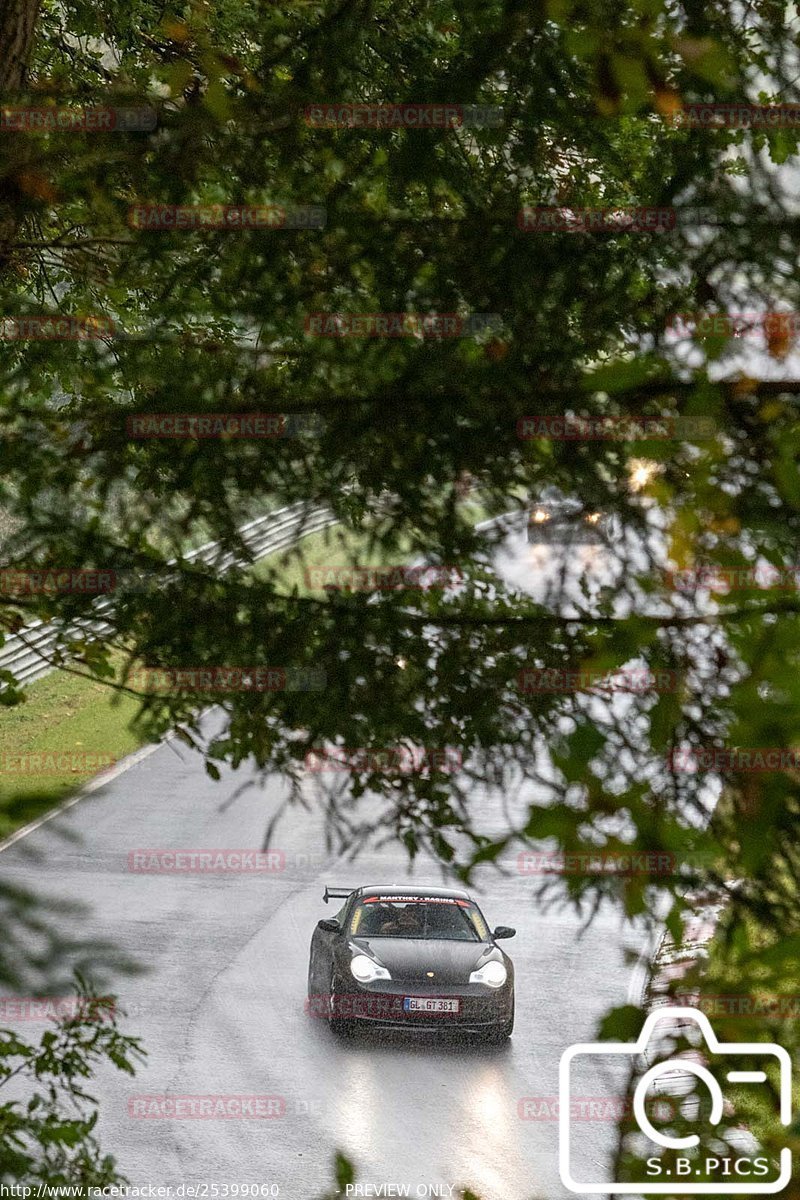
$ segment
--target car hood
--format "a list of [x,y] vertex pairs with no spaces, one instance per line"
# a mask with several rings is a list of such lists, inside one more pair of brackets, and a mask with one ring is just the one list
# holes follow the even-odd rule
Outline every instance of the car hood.
[[439,939],[367,938],[351,938],[351,943],[357,952],[366,952],[389,970],[393,980],[424,981],[431,982],[428,972],[433,972],[433,979],[444,984],[467,984],[471,972],[491,959],[503,960],[502,952],[493,944]]

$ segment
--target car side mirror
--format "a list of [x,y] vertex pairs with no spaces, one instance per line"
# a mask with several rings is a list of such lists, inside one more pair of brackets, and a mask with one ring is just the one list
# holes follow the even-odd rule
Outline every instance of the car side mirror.
[[505,926],[497,926],[492,935],[494,940],[506,939],[514,937],[516,934],[516,928]]
[[319,919],[317,927],[319,929],[328,932],[338,932],[340,928],[340,922],[335,918]]

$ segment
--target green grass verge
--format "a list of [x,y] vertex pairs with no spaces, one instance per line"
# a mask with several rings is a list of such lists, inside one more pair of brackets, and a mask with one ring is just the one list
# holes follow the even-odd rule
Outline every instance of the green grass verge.
[[128,727],[138,705],[133,698],[112,693],[105,685],[57,670],[30,686],[25,702],[13,708],[0,709],[0,839],[5,837],[56,805],[101,768],[138,748],[140,743]]

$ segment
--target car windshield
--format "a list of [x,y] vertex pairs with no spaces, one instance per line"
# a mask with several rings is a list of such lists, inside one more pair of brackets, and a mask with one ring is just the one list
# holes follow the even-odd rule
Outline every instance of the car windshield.
[[489,941],[488,928],[479,910],[470,901],[439,897],[399,898],[376,896],[368,896],[356,906],[350,923],[350,935],[361,937],[383,937],[480,941]]
[[539,497],[532,497],[530,503],[531,513],[541,508],[550,511],[555,511],[569,514],[581,511],[583,506],[580,500],[574,497],[564,495],[552,490],[544,490]]

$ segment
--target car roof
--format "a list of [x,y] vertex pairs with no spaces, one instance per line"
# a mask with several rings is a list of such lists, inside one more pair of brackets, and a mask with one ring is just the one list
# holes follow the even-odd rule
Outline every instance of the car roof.
[[359,889],[359,894],[363,896],[377,895],[388,896],[394,895],[407,896],[452,897],[462,899],[470,899],[469,893],[462,889],[433,886],[399,885],[394,884],[367,886]]

